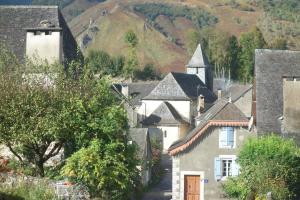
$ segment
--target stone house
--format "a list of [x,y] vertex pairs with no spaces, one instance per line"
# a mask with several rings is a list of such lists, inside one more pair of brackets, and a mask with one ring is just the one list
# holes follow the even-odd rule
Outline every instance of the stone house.
[[172,144],[168,151],[172,158],[173,165],[172,176],[172,200],[183,200],[187,199],[202,200],[216,200],[223,199],[221,184],[225,181],[227,177],[239,175],[239,168],[236,162],[238,152],[245,139],[256,135],[248,130],[249,120],[241,110],[232,102],[225,98],[219,98],[208,110],[197,118],[197,127],[191,131],[183,138]]
[[35,61],[46,61],[50,64],[55,62],[66,63],[81,55],[77,51],[77,44],[62,14],[57,6],[23,6],[0,6],[0,43],[6,48],[14,53],[19,61],[24,62],[26,58]]
[[260,49],[255,51],[255,79],[253,103],[253,115],[256,119],[254,121],[259,135],[270,133],[277,133],[287,137],[295,138],[299,143],[300,139],[300,51],[278,50],[264,50]]

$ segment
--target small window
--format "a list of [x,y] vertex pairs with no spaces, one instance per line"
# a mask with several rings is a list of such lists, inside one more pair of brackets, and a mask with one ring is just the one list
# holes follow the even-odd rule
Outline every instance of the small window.
[[167,135],[167,131],[164,131],[164,136],[166,139]]
[[233,163],[232,159],[223,159],[222,162],[222,176],[225,177],[232,176],[232,161]]
[[235,137],[234,128],[232,127],[222,127],[221,129],[220,127],[219,140],[219,148],[235,148]]
[[239,166],[236,162],[236,157],[234,156],[229,156],[223,157],[225,156],[220,156],[215,158],[215,178],[217,181],[222,180],[226,180],[227,177],[236,176],[239,174]]

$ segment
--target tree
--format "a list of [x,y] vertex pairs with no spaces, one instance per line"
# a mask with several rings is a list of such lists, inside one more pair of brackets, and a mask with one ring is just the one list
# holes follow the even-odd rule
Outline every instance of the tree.
[[107,52],[96,50],[91,50],[88,54],[86,60],[86,62],[89,67],[93,72],[108,75],[106,74],[111,74],[113,69],[113,65],[112,60],[110,56]]
[[228,62],[230,69],[232,79],[238,80],[238,60],[239,46],[238,41],[236,37],[237,36],[230,36],[229,40],[228,53]]
[[277,200],[283,200],[292,199],[295,197],[300,195],[299,187],[300,181],[300,150],[296,143],[291,139],[285,139],[274,135],[270,135],[259,138],[252,138],[246,141],[239,154],[238,159],[238,163],[240,166],[240,175],[236,178],[229,179],[224,185],[224,189],[228,196],[232,198],[254,200],[254,198],[263,198],[268,192],[272,192],[272,199]]
[[126,32],[125,35],[125,41],[131,48],[135,48],[136,47],[138,43],[138,39],[136,35],[133,30],[130,30]]
[[150,80],[155,80],[160,78],[156,71],[155,70],[154,66],[152,65],[154,64],[149,63],[147,64],[146,64],[143,70],[136,70],[135,73],[135,78],[139,80],[145,80],[143,81]]
[[136,47],[138,44],[138,39],[135,33],[131,30],[130,30],[125,33],[125,43],[127,43],[130,49],[129,48],[129,53],[126,64],[124,68],[124,74],[126,78],[130,78],[133,79],[135,70],[138,68],[138,60],[136,51]]
[[70,131],[64,127],[62,123],[63,117],[63,109],[66,103],[64,96],[64,90],[59,90],[59,81],[55,81],[56,87],[52,86],[48,87],[46,79],[52,82],[53,78],[52,74],[45,74],[41,75],[22,73],[9,71],[0,73],[0,88],[3,92],[0,93],[0,120],[0,142],[6,145],[15,156],[23,163],[25,159],[35,166],[39,175],[44,177],[44,163],[59,153],[63,146],[70,136]]
[[240,39],[240,43],[239,62],[239,68],[238,72],[239,80],[246,83],[247,82],[251,82],[254,74],[254,59],[255,49],[265,48],[266,43],[261,32],[258,28],[256,28],[250,32],[244,33],[241,35]]

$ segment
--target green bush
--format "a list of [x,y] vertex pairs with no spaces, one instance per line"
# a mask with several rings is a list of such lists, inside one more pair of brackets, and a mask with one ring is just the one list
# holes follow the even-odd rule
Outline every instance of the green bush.
[[53,190],[45,186],[47,184],[39,184],[35,185],[22,182],[18,184],[13,186],[14,187],[8,186],[0,185],[0,193],[1,199],[8,200],[52,200],[57,199]]
[[240,166],[240,174],[237,178],[230,179],[225,183],[224,188],[225,193],[230,197],[242,200],[246,199],[250,196],[257,198],[264,198],[267,193],[271,191],[273,200],[286,200],[298,198],[300,194],[299,188],[300,182],[300,149],[292,139],[285,139],[275,135],[270,135],[259,138],[251,138],[245,143],[240,152],[238,158],[238,162]]

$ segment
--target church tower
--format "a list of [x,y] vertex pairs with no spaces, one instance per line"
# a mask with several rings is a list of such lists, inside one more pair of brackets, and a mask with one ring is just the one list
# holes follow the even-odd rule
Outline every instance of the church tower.
[[200,44],[199,43],[192,57],[189,62],[186,66],[186,70],[187,74],[196,74],[204,84],[206,84],[209,89],[212,89],[212,81],[213,83],[212,77],[211,68],[205,55],[204,55]]

